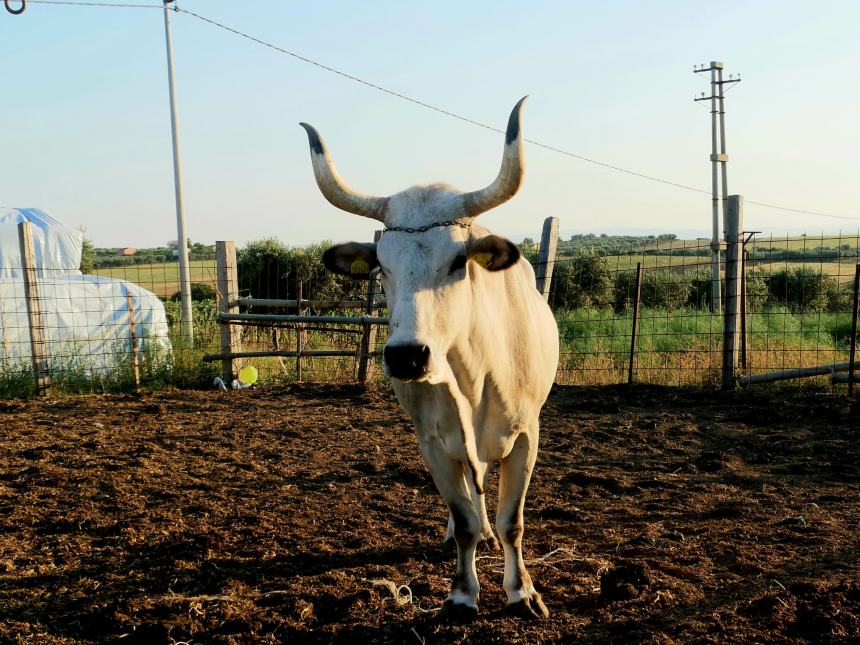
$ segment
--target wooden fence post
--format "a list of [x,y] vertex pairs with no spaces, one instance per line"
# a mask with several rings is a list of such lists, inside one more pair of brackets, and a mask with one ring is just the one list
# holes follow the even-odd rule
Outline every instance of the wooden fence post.
[[[376,342],[377,330],[376,325],[364,325],[360,346],[358,373],[358,381],[361,383],[366,383],[368,375],[371,358],[370,353]],[[364,311],[367,316],[378,316],[378,308],[376,305],[376,296],[379,290],[379,282],[377,274],[372,274],[369,279],[367,297],[366,303]],[[374,243],[378,243],[384,231],[378,230],[374,234]]]
[[638,332],[638,322],[641,293],[642,275],[642,269],[641,262],[638,262],[636,272],[635,296],[633,304],[633,315],[631,337],[631,342],[628,369],[628,384],[633,384],[634,367],[634,363],[637,340]]
[[726,292],[724,306],[724,320],[722,366],[722,390],[730,390],[736,388],[739,348],[739,331],[738,326],[740,310],[741,266],[743,216],[743,197],[739,195],[729,195],[725,219],[725,239],[726,243],[725,278]]
[[138,345],[136,333],[135,314],[132,292],[127,292],[127,306],[129,314],[129,329],[130,333],[133,376],[134,385],[136,389],[140,387],[140,378],[139,355]]
[[549,297],[552,275],[556,258],[559,229],[559,221],[557,217],[549,217],[544,220],[538,262],[536,273],[536,288],[543,296],[546,301]]
[[[236,251],[234,241],[216,241],[217,298],[218,312],[226,314],[239,312],[238,305],[234,304],[238,297],[238,285]],[[222,321],[220,327],[221,354],[229,354],[241,351],[241,331],[238,326]],[[238,370],[238,360],[225,357],[222,361],[222,379],[229,386]]]
[[44,323],[41,310],[41,304],[37,279],[35,252],[31,224],[27,221],[19,223],[18,228],[22,271],[24,284],[24,292],[27,310],[33,366],[36,388],[39,395],[48,394],[52,387],[52,381],[50,373]]

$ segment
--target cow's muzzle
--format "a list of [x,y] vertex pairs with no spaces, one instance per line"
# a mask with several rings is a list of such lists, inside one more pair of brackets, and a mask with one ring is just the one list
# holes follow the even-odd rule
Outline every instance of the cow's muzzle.
[[383,351],[384,360],[389,376],[403,380],[413,380],[418,379],[425,375],[428,371],[430,352],[429,346],[423,345],[387,345]]

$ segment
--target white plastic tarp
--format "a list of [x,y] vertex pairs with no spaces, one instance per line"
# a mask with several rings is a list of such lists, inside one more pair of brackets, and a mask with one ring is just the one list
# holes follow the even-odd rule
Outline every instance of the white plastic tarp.
[[22,367],[31,360],[32,350],[21,263],[18,223],[28,221],[32,224],[39,300],[49,363],[53,372],[81,369],[104,373],[131,360],[131,320],[127,294],[131,294],[138,350],[164,356],[171,350],[164,304],[154,294],[135,284],[112,278],[80,274],[82,234],[66,227],[44,211],[34,208],[0,208],[0,366]]
[[[49,364],[53,373],[79,369],[91,372],[107,372],[120,365],[130,365],[131,353],[130,312],[127,294],[131,293],[138,350],[142,352],[157,351],[157,356],[166,357],[171,347],[168,338],[168,327],[163,303],[152,293],[134,284],[110,278],[79,274],[63,276],[59,275],[37,282]],[[23,280],[0,280],[0,358],[12,366],[25,366],[32,356]]]
[[22,277],[21,268],[20,244],[17,224],[28,220],[32,225],[37,275],[44,276],[56,271],[79,273],[81,261],[82,241],[81,232],[65,227],[45,211],[34,208],[0,208],[0,279],[17,278]]

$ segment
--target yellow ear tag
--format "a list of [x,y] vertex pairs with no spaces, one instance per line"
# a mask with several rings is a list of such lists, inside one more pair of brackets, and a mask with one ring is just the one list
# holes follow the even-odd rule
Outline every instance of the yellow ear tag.
[[476,263],[485,268],[487,268],[492,262],[493,258],[493,254],[489,252],[481,252],[473,255],[472,258]]
[[369,272],[369,264],[362,258],[360,257],[354,260],[350,266],[351,273],[356,274],[365,274]]

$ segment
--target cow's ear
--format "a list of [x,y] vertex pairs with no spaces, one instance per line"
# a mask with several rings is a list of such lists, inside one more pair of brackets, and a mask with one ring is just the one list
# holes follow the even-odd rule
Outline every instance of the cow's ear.
[[467,245],[467,257],[489,271],[497,271],[506,269],[516,264],[520,257],[519,248],[507,239],[494,235],[489,235],[483,238],[471,240]]
[[359,279],[365,279],[369,277],[370,272],[378,266],[376,251],[376,244],[370,243],[363,243],[351,242],[334,246],[326,250],[323,255],[323,262],[327,269],[333,272]]

